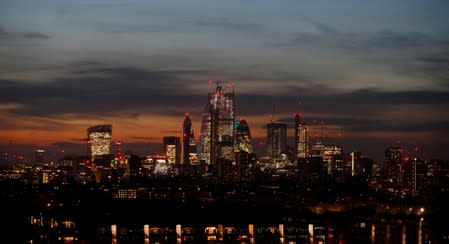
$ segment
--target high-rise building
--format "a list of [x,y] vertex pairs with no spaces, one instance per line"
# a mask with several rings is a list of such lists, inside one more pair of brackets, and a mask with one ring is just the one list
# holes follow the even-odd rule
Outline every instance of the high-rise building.
[[170,164],[178,164],[182,161],[180,161],[181,157],[181,145],[179,139],[179,137],[175,136],[164,136],[164,154],[167,158],[167,163]]
[[300,113],[296,113],[295,116],[295,148],[296,158],[306,158],[309,156],[308,149],[308,130],[307,125],[303,122],[301,121],[301,117]]
[[204,160],[208,164],[215,164],[219,159],[232,160],[234,159],[234,136],[235,132],[234,123],[234,92],[226,92],[218,82],[217,84],[216,91],[208,94],[207,113],[203,117],[200,139],[200,160]]
[[191,146],[190,146],[192,134],[192,123],[188,113],[185,113],[185,118],[183,123],[182,132],[182,163],[185,164],[189,164],[190,162],[190,158]]
[[195,164],[195,165],[199,163],[197,149],[197,144],[194,136],[194,132],[192,128],[190,133],[189,148],[189,160],[190,164]]
[[38,164],[43,164],[44,162],[44,160],[45,150],[39,149],[37,150],[35,150],[35,163]]
[[116,141],[115,144],[115,159],[120,161],[124,159],[121,148],[122,142],[120,141]]
[[91,155],[91,159],[94,160],[95,158],[110,154],[110,146],[112,131],[112,125],[106,124],[102,124],[104,125],[99,125],[91,127],[87,129],[87,133],[90,146]]
[[385,156],[384,163],[382,171],[385,178],[385,179],[393,181],[397,184],[400,184],[403,180],[402,173],[400,173],[404,170],[402,168],[402,164],[404,157],[404,148],[400,147],[390,147],[385,150]]
[[327,173],[328,175],[332,175],[335,168],[339,167],[340,166],[336,164],[336,160],[337,160],[342,158],[342,147],[338,145],[326,145],[324,146],[323,155],[323,162],[326,164],[327,168]]
[[251,136],[249,127],[246,121],[247,120],[241,119],[236,129],[236,152],[244,151],[245,152],[249,153],[253,153],[253,149],[251,143]]
[[278,158],[279,155],[287,149],[287,124],[278,122],[272,122],[267,124],[267,152],[269,157],[274,160],[274,159]]

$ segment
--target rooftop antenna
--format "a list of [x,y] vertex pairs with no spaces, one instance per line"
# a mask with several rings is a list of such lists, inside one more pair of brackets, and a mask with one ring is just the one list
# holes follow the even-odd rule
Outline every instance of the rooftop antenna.
[[273,104],[273,110],[271,116],[271,123],[275,122],[274,121],[275,109],[275,104]]

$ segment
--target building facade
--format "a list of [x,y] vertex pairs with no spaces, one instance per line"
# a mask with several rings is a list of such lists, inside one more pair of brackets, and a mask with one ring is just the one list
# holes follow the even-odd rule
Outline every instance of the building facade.
[[163,138],[164,155],[166,156],[168,165],[169,164],[180,164],[181,147],[180,144],[180,138],[175,136],[167,136]]
[[230,92],[225,91],[219,83],[217,83],[216,90],[208,95],[208,102],[206,106],[206,111],[203,116],[199,146],[199,153],[200,161],[203,161],[207,164],[215,164],[219,159],[230,160],[234,160],[234,137],[235,133],[234,122],[234,91]]
[[274,160],[274,159],[278,158],[279,155],[287,149],[287,124],[278,122],[272,122],[267,124],[267,153],[270,158]]
[[100,125],[89,127],[87,130],[88,141],[90,146],[90,152],[92,161],[96,158],[111,154],[110,153],[110,147],[112,132],[112,125],[108,124],[102,124],[104,125]]
[[295,116],[295,148],[296,158],[306,158],[309,156],[308,149],[308,128],[306,124],[302,121],[301,122],[301,117],[300,113],[296,113]]

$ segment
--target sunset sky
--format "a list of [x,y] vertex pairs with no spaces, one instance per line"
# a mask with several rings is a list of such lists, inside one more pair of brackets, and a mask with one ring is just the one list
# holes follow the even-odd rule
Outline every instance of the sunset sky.
[[113,125],[113,140],[122,140],[125,149],[132,149],[138,154],[159,152],[163,136],[180,135],[184,112],[190,112],[196,139],[199,134],[201,116],[207,101],[207,94],[215,87],[208,80],[221,81],[225,87],[232,81],[235,91],[237,117],[247,119],[256,146],[261,152],[266,135],[265,125],[272,118],[288,123],[292,136],[294,112],[301,112],[305,121],[329,143],[342,144],[344,152],[359,151],[376,160],[381,160],[386,146],[404,146],[409,149],[419,145],[421,157],[449,159],[449,0],[306,1],[258,1],[132,0],[1,0],[0,6],[0,152],[31,154],[36,149],[46,149],[49,157],[85,153],[86,128],[105,123]]

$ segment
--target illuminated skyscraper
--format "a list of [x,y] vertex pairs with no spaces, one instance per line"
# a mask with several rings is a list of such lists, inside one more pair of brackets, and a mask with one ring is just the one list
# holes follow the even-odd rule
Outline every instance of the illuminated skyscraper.
[[190,162],[190,155],[191,149],[190,145],[192,134],[192,123],[188,113],[185,113],[185,118],[183,123],[182,132],[182,163],[185,164],[189,164]]
[[390,147],[385,150],[385,158],[383,168],[382,170],[385,178],[389,180],[393,181],[397,184],[398,184],[402,183],[403,179],[402,175],[403,167],[402,169],[403,164],[402,163],[404,159],[404,148],[400,147]]
[[326,145],[324,146],[323,155],[323,161],[327,168],[327,174],[332,175],[335,168],[340,166],[336,164],[336,161],[342,158],[342,155],[343,151],[341,146],[337,145]]
[[190,164],[198,164],[199,160],[198,161],[197,144],[194,136],[194,132],[192,128],[190,135],[189,148],[189,160]]
[[284,123],[276,122],[272,122],[268,124],[267,125],[267,152],[269,157],[274,160],[275,159],[284,151],[287,149],[287,125]]
[[235,132],[233,124],[234,120],[234,92],[226,92],[218,82],[215,92],[209,93],[208,97],[207,112],[203,117],[200,139],[200,160],[204,160],[208,164],[215,164],[219,159],[234,160],[234,134]]
[[104,124],[106,125],[99,125],[88,128],[87,131],[89,141],[90,145],[91,155],[92,160],[93,160],[97,157],[111,154],[110,153],[110,146],[112,131],[112,125]]
[[167,163],[170,164],[179,164],[180,162],[181,149],[180,144],[180,138],[178,137],[172,136],[168,136],[163,138],[164,152],[164,153],[167,158]]
[[296,157],[299,158],[306,158],[309,156],[308,153],[308,130],[307,125],[303,122],[301,121],[301,117],[300,113],[296,113],[295,116],[295,149]]
[[210,117],[211,119],[210,113],[206,112],[204,113],[203,114],[202,123],[201,125],[199,142],[197,151],[198,151],[199,162],[200,161],[202,161],[206,163],[206,164],[210,164],[210,143],[211,133],[210,135],[211,129],[211,124]]
[[248,153],[252,153],[253,149],[251,143],[251,136],[248,124],[247,123],[243,118],[242,120],[240,120],[239,124],[236,129],[236,151],[238,152],[243,151]]

